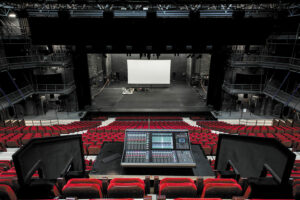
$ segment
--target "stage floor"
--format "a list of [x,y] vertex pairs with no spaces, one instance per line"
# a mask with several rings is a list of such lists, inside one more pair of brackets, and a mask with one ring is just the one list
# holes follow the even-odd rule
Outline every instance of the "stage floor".
[[212,111],[206,105],[206,101],[202,99],[199,94],[196,90],[189,86],[184,82],[178,82],[176,83],[172,83],[170,87],[166,88],[152,88],[146,92],[135,92],[130,95],[122,95],[122,87],[127,87],[127,83],[113,83],[102,91],[103,92],[95,97],[92,103],[90,110],[94,111],[111,112],[197,112]]
[[[91,177],[97,176],[107,177],[130,176],[134,175],[141,176],[155,176],[155,175],[172,177],[173,176],[181,176],[198,177],[196,176],[207,177],[214,176],[214,173],[211,168],[208,161],[201,150],[199,145],[192,145],[192,150],[193,154],[196,164],[196,168],[123,168],[121,165],[121,157],[123,150],[123,143],[113,142],[115,143],[105,143],[102,147],[100,152],[97,157],[92,170],[90,173]],[[108,162],[103,161],[108,157],[119,153],[119,157],[112,160]]]

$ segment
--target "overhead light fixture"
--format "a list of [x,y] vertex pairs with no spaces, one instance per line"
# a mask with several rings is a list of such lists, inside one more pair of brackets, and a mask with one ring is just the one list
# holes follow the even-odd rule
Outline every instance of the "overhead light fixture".
[[15,12],[10,12],[8,15],[9,18],[16,18],[17,16]]

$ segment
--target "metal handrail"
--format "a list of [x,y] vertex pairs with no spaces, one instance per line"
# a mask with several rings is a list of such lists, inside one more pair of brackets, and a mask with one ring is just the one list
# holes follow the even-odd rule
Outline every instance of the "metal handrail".
[[[24,95],[26,97],[36,93],[51,92],[56,92],[65,90],[70,89],[74,89],[76,88],[74,82],[70,82],[72,83],[64,84],[39,84],[34,86],[30,85],[28,85],[20,89]],[[5,96],[0,97],[0,110],[6,107],[8,107],[12,104],[14,104],[22,100],[24,98],[20,95],[19,91],[14,91]],[[9,102],[8,100],[9,98]]]
[[234,54],[231,59],[232,62],[244,61],[245,62],[263,62],[280,63],[289,64],[300,65],[300,59],[298,58],[287,57],[277,56],[259,55],[254,55],[238,54]]
[[66,62],[70,61],[70,57],[65,54],[53,54],[46,56],[40,55],[24,56],[8,57],[0,58],[0,68],[4,68],[22,64],[22,65],[31,64],[39,64],[48,64],[52,62]]
[[[287,103],[288,106],[293,105],[297,105],[300,101],[300,97],[295,97],[295,96],[281,90],[277,91],[279,89],[269,84],[265,87],[264,92],[264,93],[271,97],[276,99],[281,102],[285,104]],[[278,93],[275,96],[274,94],[278,91]]]
[[60,91],[64,90],[69,89],[72,87],[74,87],[74,82],[69,82],[71,83],[63,84],[36,84],[34,87],[35,91],[40,92],[53,92]]
[[256,91],[261,91],[264,86],[264,84],[231,84],[227,82],[223,82],[225,83],[223,85],[228,88],[231,89],[241,90]]
[[[9,102],[7,102],[7,99],[9,99],[11,103],[15,103],[24,98],[20,95],[19,91],[15,91],[13,92],[12,92],[5,96],[1,97],[0,98],[0,104],[7,103],[5,104],[9,104]],[[20,88],[20,89],[24,95],[25,96],[33,94],[34,91],[31,85],[28,85],[22,88]]]

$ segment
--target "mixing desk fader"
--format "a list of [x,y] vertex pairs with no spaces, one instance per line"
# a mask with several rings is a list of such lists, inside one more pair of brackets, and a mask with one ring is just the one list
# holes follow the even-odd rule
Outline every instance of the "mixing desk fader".
[[141,130],[136,129],[132,130],[126,130],[125,136],[124,149],[122,157],[121,165],[125,167],[186,167],[187,168],[196,166],[191,150],[188,131],[186,130]]

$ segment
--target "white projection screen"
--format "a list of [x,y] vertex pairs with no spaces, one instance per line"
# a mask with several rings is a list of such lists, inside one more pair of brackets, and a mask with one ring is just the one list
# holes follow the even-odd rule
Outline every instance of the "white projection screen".
[[171,60],[127,60],[128,76],[128,84],[145,84],[149,85],[156,84],[161,84],[163,85],[170,84],[171,62]]

